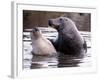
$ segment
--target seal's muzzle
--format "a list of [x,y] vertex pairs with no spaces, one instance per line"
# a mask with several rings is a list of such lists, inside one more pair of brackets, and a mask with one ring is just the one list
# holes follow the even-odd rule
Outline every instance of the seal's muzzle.
[[36,32],[40,30],[36,27],[35,26],[32,30],[33,34],[34,33]]

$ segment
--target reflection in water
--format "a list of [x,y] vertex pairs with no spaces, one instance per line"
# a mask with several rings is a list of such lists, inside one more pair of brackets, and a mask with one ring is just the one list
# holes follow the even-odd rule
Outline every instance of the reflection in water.
[[38,68],[53,68],[57,67],[58,61],[56,56],[51,57],[49,56],[38,56],[34,55],[32,59],[31,69]]
[[[23,56],[23,68],[26,69],[33,69],[46,68],[50,68],[65,67],[84,67],[91,66],[91,37],[89,32],[80,32],[81,34],[85,39],[87,43],[88,48],[87,51],[86,55],[82,58],[81,57],[77,57],[69,55],[65,55],[61,53],[57,53],[60,55],[51,57],[49,56],[40,56],[32,55],[31,50],[32,52],[32,49],[30,37],[30,32],[24,32],[23,35],[23,44],[24,46],[23,53],[24,51]],[[47,30],[46,32],[44,28],[43,31],[44,29],[44,33],[42,30],[44,37],[45,37],[49,39],[51,39],[55,40],[57,38],[57,34],[54,30],[52,34],[51,35],[50,31],[48,32]]]
[[77,67],[79,63],[80,63],[83,58],[79,57],[75,57],[70,55],[60,54],[59,56],[58,63],[59,61],[58,67]]

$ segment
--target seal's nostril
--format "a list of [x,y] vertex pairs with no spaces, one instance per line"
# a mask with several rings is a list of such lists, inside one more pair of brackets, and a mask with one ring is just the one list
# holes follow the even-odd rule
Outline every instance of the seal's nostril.
[[32,30],[33,33],[37,31],[38,31],[40,30],[36,27],[35,26]]
[[60,18],[60,22],[61,21],[64,19]]
[[35,31],[39,31],[39,29],[35,27],[35,29],[34,27]]

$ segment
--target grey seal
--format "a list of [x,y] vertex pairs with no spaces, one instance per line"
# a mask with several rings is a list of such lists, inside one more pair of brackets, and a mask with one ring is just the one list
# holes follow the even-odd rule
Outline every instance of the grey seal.
[[42,35],[41,31],[36,27],[34,28],[33,29],[31,33],[32,49],[32,53],[35,55],[44,56],[53,56],[57,54],[56,50],[52,43]]
[[65,54],[76,55],[80,55],[86,53],[87,49],[87,45],[85,40],[84,39],[80,34],[74,22],[70,19],[66,17],[60,17],[53,19],[49,19],[48,22],[49,26],[50,26],[54,28],[58,31],[58,38],[56,42],[54,43],[55,47],[57,50],[57,51],[61,52]]

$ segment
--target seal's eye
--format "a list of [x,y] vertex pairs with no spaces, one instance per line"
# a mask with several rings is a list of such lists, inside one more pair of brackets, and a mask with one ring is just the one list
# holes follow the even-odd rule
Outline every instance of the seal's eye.
[[69,21],[67,19],[64,20]]

